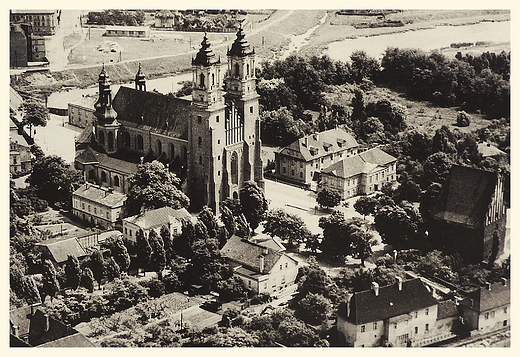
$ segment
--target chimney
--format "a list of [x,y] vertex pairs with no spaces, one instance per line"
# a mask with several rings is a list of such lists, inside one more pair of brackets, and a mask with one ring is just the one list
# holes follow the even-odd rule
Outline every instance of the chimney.
[[491,290],[491,283],[487,282],[485,283],[486,287],[487,290]]
[[377,296],[379,295],[379,284],[375,282],[372,282],[371,287],[374,292],[374,295]]
[[318,133],[314,133],[313,136],[314,140],[318,141],[319,136]]
[[397,259],[397,252],[398,254],[397,250],[394,249],[393,252],[394,261],[398,260]]
[[265,268],[265,259],[263,255],[260,255],[259,269],[260,273],[263,273]]
[[15,337],[19,337],[19,326],[15,324],[13,324],[12,327],[12,333]]
[[353,294],[349,293],[347,293],[346,298],[345,305],[346,303],[346,317],[348,317],[350,316],[351,300],[352,296],[353,298]]
[[507,286],[507,279],[505,278],[501,278],[501,283],[502,281],[503,286]]
[[45,332],[49,331],[50,327],[50,319],[48,314],[46,314],[44,315],[45,321],[45,325],[44,330]]
[[31,304],[30,309],[31,307],[30,314],[32,317],[35,314],[37,307],[41,305],[41,303],[34,303],[36,304]]
[[474,299],[470,299],[469,301],[471,309],[472,308],[474,307]]
[[402,291],[402,286],[403,282],[401,277],[396,277],[396,281],[397,285],[399,291]]
[[306,135],[303,139],[302,145],[305,147],[309,146],[308,145],[308,138]]

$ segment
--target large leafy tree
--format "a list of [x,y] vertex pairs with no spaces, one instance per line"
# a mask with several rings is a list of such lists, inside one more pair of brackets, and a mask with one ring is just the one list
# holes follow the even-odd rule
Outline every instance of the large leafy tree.
[[162,240],[162,244],[164,248],[166,255],[166,259],[168,260],[171,258],[173,250],[173,241],[171,237],[171,233],[170,229],[168,225],[162,225],[160,231],[160,236]]
[[130,177],[129,184],[130,182],[127,205],[128,209],[133,213],[139,212],[142,208],[147,209],[154,209],[168,206],[176,209],[189,207],[190,202],[189,198],[180,190],[180,179],[173,173],[168,170],[163,164],[158,161],[152,161],[154,162],[141,164],[138,167],[136,174]]
[[218,222],[211,208],[204,206],[198,216],[198,220],[200,220],[205,226],[207,230],[208,234],[209,237],[213,238],[217,237],[218,231],[219,231]]
[[224,225],[229,235],[230,237],[231,235],[235,234],[236,228],[235,216],[234,216],[232,211],[225,205],[221,205],[220,215],[220,219]]
[[112,256],[120,268],[121,272],[125,272],[129,269],[131,259],[127,249],[120,235],[115,236],[109,237],[105,243],[108,247]]
[[314,325],[320,324],[326,320],[328,316],[332,311],[331,304],[332,306],[331,300],[327,298],[320,294],[309,293],[302,299],[298,302],[295,311],[295,316],[307,323]]
[[273,237],[275,236],[287,241],[292,247],[298,243],[303,243],[312,235],[303,221],[299,216],[287,213],[282,209],[274,209],[267,212],[265,217],[265,221],[263,224],[264,229],[263,233],[266,233]]
[[304,135],[304,125],[299,121],[293,118],[292,114],[286,107],[282,107],[275,110],[262,112],[261,117],[261,133],[262,141],[267,144],[279,146],[284,146],[288,145]]
[[46,259],[43,262],[43,271],[42,276],[43,290],[43,294],[44,298],[41,300],[45,301],[45,297],[50,295],[52,301],[57,295],[60,289],[60,285],[57,277],[57,273],[55,268],[53,264],[50,260]]
[[64,206],[70,206],[71,198],[74,191],[84,180],[81,171],[75,169],[61,158],[54,155],[43,157],[34,163],[33,170],[28,179],[30,185],[37,190],[38,196],[44,199],[51,204],[60,204]]
[[141,269],[143,269],[144,274],[146,275],[146,270],[149,266],[153,250],[149,243],[148,237],[147,237],[142,229],[139,229],[136,233],[136,245],[138,264]]
[[121,270],[119,266],[115,260],[112,256],[109,256],[105,261],[105,270],[108,281],[112,281],[116,279],[120,279],[121,277]]
[[93,273],[91,269],[87,267],[86,267],[82,273],[80,282],[80,286],[86,288],[91,294],[94,290],[94,281],[95,281]]
[[190,266],[191,276],[194,280],[202,284],[208,292],[220,281],[227,279],[232,275],[229,265],[225,262],[224,258],[220,255],[219,244],[218,240],[214,238],[209,238],[207,239],[198,239],[193,242],[191,246],[193,254]]
[[68,287],[74,290],[78,288],[80,284],[81,275],[81,271],[80,264],[76,256],[72,255],[68,255],[67,261],[65,267],[66,282]]
[[28,124],[36,126],[46,126],[47,122],[49,119],[49,111],[44,105],[39,102],[32,100],[22,103],[21,107],[23,111],[23,115],[22,124],[26,125]]
[[94,250],[91,254],[89,264],[93,274],[94,278],[98,283],[98,288],[100,288],[103,280],[105,276],[105,269],[104,258],[100,250]]
[[264,218],[265,213],[268,208],[268,203],[265,197],[262,189],[253,181],[244,182],[244,186],[240,190],[239,197],[242,211],[253,232],[257,228],[259,224]]
[[322,188],[318,193],[316,199],[317,202],[320,206],[330,208],[328,209],[335,207],[339,205],[341,201],[341,196],[337,190],[326,188]]
[[162,280],[162,273],[167,264],[166,257],[166,253],[163,245],[162,240],[158,235],[155,230],[152,229],[149,234],[148,238],[149,242],[152,252],[150,258],[150,265],[153,270],[158,274],[158,278]]
[[403,202],[399,205],[382,207],[376,214],[374,220],[376,229],[379,233],[384,243],[391,245],[393,248],[398,250],[422,247],[424,243],[423,221],[419,213],[412,205]]

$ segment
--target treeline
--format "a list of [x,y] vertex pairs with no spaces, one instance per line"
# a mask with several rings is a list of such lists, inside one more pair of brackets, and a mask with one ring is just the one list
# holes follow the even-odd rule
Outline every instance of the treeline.
[[119,10],[112,9],[96,12],[89,12],[87,16],[87,24],[100,25],[110,25],[133,26],[139,26],[144,24],[145,18],[145,12],[142,10]]
[[381,62],[382,69],[378,76],[379,81],[391,86],[397,86],[413,99],[420,100],[427,100],[438,106],[459,106],[463,109],[474,112],[479,111],[491,117],[510,118],[510,85],[509,81],[510,65],[510,55],[503,52],[499,55],[487,53],[475,57],[470,55],[463,56],[459,55],[453,60],[438,52],[427,53],[417,49],[388,48]]

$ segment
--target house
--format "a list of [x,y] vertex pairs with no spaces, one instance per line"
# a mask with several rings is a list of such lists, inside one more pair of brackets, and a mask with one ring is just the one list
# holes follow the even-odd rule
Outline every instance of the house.
[[150,31],[149,27],[143,26],[106,26],[106,31],[103,36],[118,37],[128,37],[149,38],[150,36]]
[[89,254],[86,249],[81,245],[77,237],[60,236],[42,241],[34,245],[35,250],[40,252],[43,259],[48,259],[57,267],[64,264],[67,260],[69,255],[72,255],[79,259],[84,257]]
[[154,19],[154,27],[159,28],[173,28],[175,25],[176,16],[178,16],[178,11],[173,12],[167,9],[161,9],[155,13]]
[[283,252],[279,250],[266,246],[261,245],[234,235],[229,239],[221,250],[221,254],[228,262],[232,266],[234,275],[242,280],[248,289],[258,293],[264,293],[275,295],[294,283],[298,272],[298,262]]
[[469,263],[479,263],[483,261],[492,264],[495,260],[504,250],[504,243],[506,232],[506,207],[504,201],[504,184],[502,178],[498,173],[481,170],[473,168],[454,165],[451,169],[450,173],[444,184],[440,194],[432,206],[428,222],[428,230],[429,238],[435,247],[449,254],[457,253]]
[[10,311],[10,347],[67,347],[71,348],[88,347],[94,347],[94,344],[88,340],[85,336],[69,325],[65,324],[43,312],[33,305],[24,307]]
[[483,142],[478,144],[478,152],[485,158],[489,157],[494,158],[504,157],[508,155],[507,154],[493,145],[488,142]]
[[397,178],[396,169],[397,159],[376,147],[360,153],[356,155],[348,157],[329,166],[321,170],[321,186],[324,188],[333,189],[339,192],[343,199],[349,198],[361,194],[369,194],[380,190],[383,184],[395,182]]
[[502,278],[502,282],[490,283],[471,292],[461,301],[459,305],[464,322],[474,333],[487,332],[509,326],[511,322],[510,309],[510,296],[511,292],[509,279]]
[[93,104],[94,105],[96,98],[87,95],[80,98],[68,104],[68,110],[69,124],[77,126],[81,128],[85,128],[89,125],[93,125],[95,120],[94,112],[95,112]]
[[42,10],[44,9],[32,10],[27,9],[19,10],[14,10],[10,10],[10,22],[16,24],[25,23],[30,24],[35,35],[42,36],[50,36],[55,34],[60,22],[61,10]]
[[190,198],[191,210],[196,211],[207,205],[218,215],[221,202],[228,198],[238,198],[238,192],[245,182],[254,181],[263,189],[264,184],[260,134],[259,97],[256,90],[256,58],[254,49],[247,42],[243,29],[239,28],[235,40],[227,52],[227,69],[213,51],[206,35],[202,39],[200,48],[192,61],[192,72],[195,84],[192,95],[180,98],[147,91],[145,78],[139,67],[135,80],[135,89],[121,86],[113,99],[107,69],[103,66],[98,78],[99,96],[94,106],[95,123],[80,139],[78,144],[83,148],[76,155],[76,167],[86,172],[87,179],[108,186],[114,186],[117,182],[109,175],[124,174],[141,162],[160,161],[185,180],[185,192]]
[[9,153],[10,159],[10,164],[9,166],[11,174],[17,174],[28,173],[32,168],[32,156],[30,148],[28,145],[24,145],[10,139],[10,149]]
[[127,197],[126,195],[115,191],[111,188],[102,187],[85,182],[72,194],[72,211],[73,215],[83,220],[107,229],[115,227],[123,216],[125,212],[125,206]]
[[275,153],[275,174],[279,179],[294,182],[300,184],[310,185],[320,171],[325,168],[343,159],[357,154],[359,145],[352,135],[340,127],[317,133],[311,134],[297,140]]
[[337,327],[339,338],[346,346],[358,347],[393,346],[420,346],[431,337],[434,330],[437,317],[437,301],[420,279],[404,280],[398,278],[395,284],[381,287],[373,282],[372,289],[354,293],[347,296],[347,301],[340,304],[337,314]]
[[436,342],[443,341],[456,337],[460,333],[460,329],[462,326],[460,314],[458,308],[458,302],[452,299],[442,300],[438,302],[437,317],[433,334],[432,339],[432,343]]
[[162,227],[166,225],[169,229],[171,238],[178,235],[182,232],[182,228],[183,222],[192,221],[193,217],[185,208],[178,209],[174,209],[170,207],[164,207],[156,209],[145,211],[137,215],[129,217],[123,219],[123,237],[125,240],[136,241],[136,232],[142,229],[146,236],[153,229],[159,234]]

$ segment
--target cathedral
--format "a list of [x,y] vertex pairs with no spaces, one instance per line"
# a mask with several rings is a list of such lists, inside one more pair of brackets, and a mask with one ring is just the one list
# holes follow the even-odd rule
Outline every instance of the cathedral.
[[121,86],[112,100],[109,77],[104,65],[99,76],[99,96],[95,105],[95,120],[93,126],[86,129],[77,141],[75,166],[83,171],[86,179],[124,193],[128,192],[128,179],[136,170],[139,163],[157,160],[163,163],[183,180],[183,190],[191,199],[191,210],[198,212],[205,204],[218,213],[220,202],[228,198],[237,198],[243,183],[247,181],[255,181],[260,187],[264,188],[261,153],[259,103],[256,88],[255,65],[255,53],[246,40],[243,29],[239,28],[232,46],[227,50],[227,67],[213,51],[205,34],[196,57],[192,59],[193,91],[191,96],[177,97],[146,91],[146,80],[140,66],[135,78],[135,88]]

